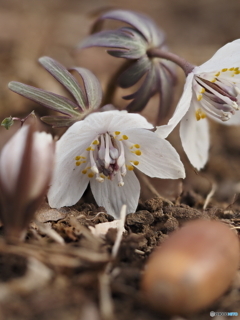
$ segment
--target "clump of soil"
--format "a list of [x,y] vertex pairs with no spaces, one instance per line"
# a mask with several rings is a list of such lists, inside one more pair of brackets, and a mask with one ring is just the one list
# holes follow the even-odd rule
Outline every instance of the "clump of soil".
[[[4,319],[45,320],[56,318],[61,319],[91,319],[110,319],[109,316],[119,320],[134,319],[138,320],[177,319],[157,314],[150,309],[140,288],[141,277],[149,255],[155,247],[165,241],[169,234],[183,225],[187,221],[198,219],[211,219],[220,220],[239,231],[240,221],[240,209],[237,203],[226,209],[220,204],[213,205],[203,211],[204,198],[192,192],[183,194],[176,204],[172,204],[161,198],[156,197],[139,204],[137,212],[127,215],[125,223],[125,230],[116,260],[111,259],[111,250],[116,238],[116,229],[110,229],[104,238],[93,236],[87,227],[114,220],[111,216],[106,213],[104,209],[91,203],[78,204],[71,208],[64,208],[52,211],[46,203],[38,212],[38,219],[42,216],[42,222],[30,225],[26,242],[18,245],[10,245],[0,242],[0,281],[9,287],[6,294],[0,296],[1,315]],[[187,317],[187,319],[208,319],[210,311],[231,311],[240,312],[240,275],[238,274],[227,292],[210,307],[197,314]],[[41,285],[31,286],[24,285],[29,275],[29,260],[32,256],[41,263],[37,277],[42,278]],[[44,232],[43,225],[51,226],[54,231],[64,239],[65,245],[55,242],[51,236]],[[111,274],[106,274],[106,267],[111,263]],[[110,314],[106,302],[110,303],[112,309]],[[50,270],[50,277],[44,276]],[[106,299],[106,289],[110,296]]]

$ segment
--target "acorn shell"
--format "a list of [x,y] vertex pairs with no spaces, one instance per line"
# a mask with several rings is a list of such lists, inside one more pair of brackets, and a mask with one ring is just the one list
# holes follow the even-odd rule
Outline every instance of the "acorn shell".
[[240,255],[239,248],[239,240],[235,233],[226,225],[220,222],[204,220],[197,220],[199,221],[190,222],[177,231],[173,232],[165,242],[153,252],[147,264],[145,273],[142,280],[142,288],[147,297],[149,303],[154,309],[167,314],[189,314],[200,310],[210,305],[226,291],[234,277],[238,268]]

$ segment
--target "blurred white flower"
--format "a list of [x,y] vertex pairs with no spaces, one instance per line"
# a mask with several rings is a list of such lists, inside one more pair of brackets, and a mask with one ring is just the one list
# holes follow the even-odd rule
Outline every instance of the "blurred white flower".
[[192,165],[200,170],[208,160],[209,140],[208,124],[206,117],[209,117],[219,122],[231,125],[240,124],[240,113],[236,111],[240,110],[240,39],[239,39],[227,44],[218,50],[212,58],[200,66],[196,67],[188,74],[185,85],[183,94],[178,104],[173,116],[166,125],[158,127],[156,132],[161,138],[166,138],[176,125],[181,121],[180,128],[180,135],[183,147]]
[[1,219],[4,225],[4,229],[7,234],[18,237],[20,232],[24,232],[43,196],[47,190],[53,168],[54,154],[54,143],[51,135],[44,132],[34,132],[32,126],[23,126],[8,142],[3,148],[0,157],[0,183],[2,208],[1,213]]
[[140,185],[133,171],[135,167],[144,173],[151,177],[156,177],[168,179],[175,179],[185,177],[185,171],[178,154],[168,141],[160,138],[154,133],[145,129],[152,129],[153,127],[145,118],[137,114],[130,114],[125,111],[107,111],[100,113],[95,113],[88,116],[85,120],[77,122],[70,127],[57,143],[56,150],[56,164],[52,184],[48,194],[49,206],[56,208],[74,205],[82,196],[89,182],[94,197],[98,205],[104,206],[108,213],[116,217],[120,211],[123,204],[127,204],[127,213],[135,212],[138,203],[140,191]]

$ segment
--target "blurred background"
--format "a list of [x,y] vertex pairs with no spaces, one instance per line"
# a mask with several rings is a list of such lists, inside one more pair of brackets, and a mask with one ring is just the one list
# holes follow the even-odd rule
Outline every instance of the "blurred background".
[[[87,35],[94,20],[101,9],[110,9],[117,8],[128,9],[142,12],[150,16],[166,33],[170,50],[197,65],[206,61],[222,46],[228,42],[240,37],[240,2],[236,0],[171,0],[120,0],[113,1],[107,0],[0,0],[0,122],[9,115],[23,117],[33,110],[40,116],[48,114],[48,110],[8,90],[7,85],[9,81],[14,80],[62,94],[62,89],[56,82],[38,63],[38,58],[45,55],[52,57],[68,67],[75,65],[90,68],[100,79],[104,90],[108,77],[122,61],[106,54],[104,49],[86,49],[80,52],[75,49],[77,44]],[[177,128],[170,136],[170,141],[179,152],[187,170],[187,178],[183,183],[174,181],[161,182],[153,179],[153,183],[160,192],[171,198],[177,197],[181,191],[194,190],[205,198],[214,183],[217,185],[215,199],[229,203],[240,190],[240,127],[227,127],[211,123],[211,140],[210,161],[202,172],[198,173],[190,166],[186,157],[182,150]],[[8,131],[0,126],[0,149],[9,138],[19,127],[19,123],[15,123]],[[183,72],[179,69],[179,82],[175,91],[174,102],[175,106],[181,94],[185,78]],[[144,115],[149,119],[153,118],[158,97],[153,97]],[[119,92],[115,98],[116,105],[120,106],[124,103]]]

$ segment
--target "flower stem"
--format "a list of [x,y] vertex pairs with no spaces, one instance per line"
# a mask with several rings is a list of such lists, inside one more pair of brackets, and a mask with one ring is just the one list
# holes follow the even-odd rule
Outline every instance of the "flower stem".
[[182,68],[185,73],[186,77],[189,73],[191,73],[195,66],[179,56],[173,53],[163,50],[155,48],[151,49],[150,48],[147,52],[148,56],[152,58],[156,57],[161,58],[172,61]]

